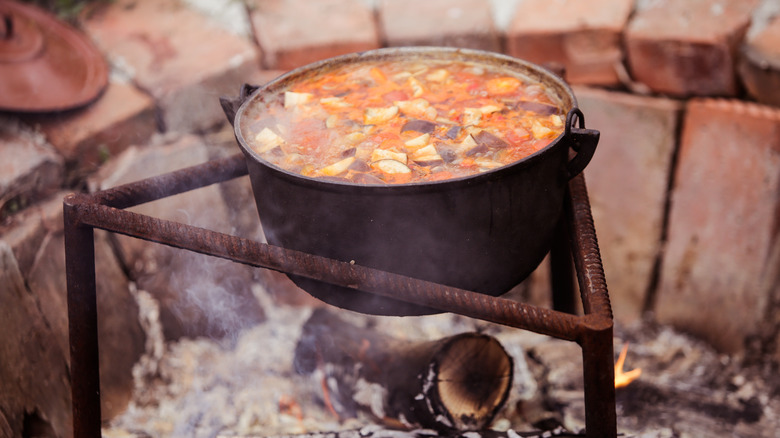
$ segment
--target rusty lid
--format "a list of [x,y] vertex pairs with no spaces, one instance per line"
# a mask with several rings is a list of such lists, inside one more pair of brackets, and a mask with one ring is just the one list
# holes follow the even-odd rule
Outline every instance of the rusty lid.
[[108,83],[108,68],[102,56],[85,36],[48,13],[36,7],[8,0],[0,0],[0,111],[31,112],[46,112],[66,110],[86,105],[98,97]]

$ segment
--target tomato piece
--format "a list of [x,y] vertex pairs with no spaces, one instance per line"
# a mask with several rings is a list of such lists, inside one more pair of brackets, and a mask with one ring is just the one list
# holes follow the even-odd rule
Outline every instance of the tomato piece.
[[511,143],[515,145],[519,145],[530,138],[530,133],[521,128],[517,128],[512,130],[508,130],[506,134],[506,139]]
[[453,173],[449,171],[441,171],[437,172],[434,172],[429,174],[426,180],[431,181],[437,181],[450,179],[454,177]]
[[401,90],[395,90],[389,92],[382,95],[382,98],[387,102],[404,101],[409,99],[409,95],[405,92]]

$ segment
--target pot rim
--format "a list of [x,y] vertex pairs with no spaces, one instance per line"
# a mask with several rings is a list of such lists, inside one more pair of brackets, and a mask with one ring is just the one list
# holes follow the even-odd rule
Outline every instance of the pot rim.
[[458,59],[506,69],[516,76],[523,76],[544,84],[555,90],[555,97],[560,100],[564,113],[569,113],[578,108],[577,100],[571,88],[563,79],[540,65],[499,53],[474,49],[428,46],[415,46],[413,47],[391,47],[347,54],[325,59],[290,70],[261,86],[243,101],[235,114],[234,131],[240,147],[246,156],[276,173],[279,177],[304,186],[317,186],[321,189],[329,188],[335,191],[371,191],[375,194],[388,194],[430,188],[437,190],[448,188],[456,189],[464,186],[503,178],[506,173],[532,165],[542,156],[559,147],[567,130],[563,132],[545,147],[515,162],[493,169],[475,174],[435,181],[424,181],[388,184],[365,184],[310,177],[286,170],[265,160],[249,146],[243,134],[242,117],[254,103],[263,96],[275,95],[286,90],[291,82],[346,64],[397,59],[408,60],[416,58],[441,60]]

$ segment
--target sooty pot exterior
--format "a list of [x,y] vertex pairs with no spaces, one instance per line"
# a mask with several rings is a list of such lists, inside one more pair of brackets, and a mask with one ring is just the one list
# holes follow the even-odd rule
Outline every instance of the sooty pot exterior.
[[[238,142],[247,159],[247,165],[258,212],[268,243],[283,247],[494,296],[503,294],[526,278],[538,265],[549,250],[553,232],[562,210],[567,181],[583,170],[592,156],[598,141],[599,132],[584,128],[584,119],[568,86],[559,78],[536,65],[495,53],[447,48],[392,48],[341,56],[294,70],[259,88],[245,87],[239,99],[222,101],[227,117],[234,125]],[[242,117],[265,99],[284,91],[292,84],[346,63],[391,60],[395,58],[462,60],[492,65],[543,83],[558,96],[561,107],[568,113],[565,132],[544,149],[513,164],[473,176],[434,182],[391,185],[361,185],[310,178],[285,171],[267,163],[250,148],[242,133]],[[291,276],[297,285],[319,299],[336,306],[365,313],[383,315],[419,315],[439,312],[434,309],[301,277]]]

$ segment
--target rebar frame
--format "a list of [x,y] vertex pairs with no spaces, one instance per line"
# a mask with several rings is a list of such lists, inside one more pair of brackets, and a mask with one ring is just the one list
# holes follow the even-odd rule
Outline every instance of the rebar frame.
[[[94,229],[100,229],[261,268],[297,275],[508,326],[531,331],[578,343],[582,349],[586,427],[586,436],[590,438],[617,437],[614,381],[613,318],[585,183],[582,174],[571,180],[566,194],[564,211],[551,251],[553,310],[498,297],[490,296],[266,244],[201,228],[130,212],[126,208],[247,175],[244,156],[236,155],[91,194],[70,194],[64,198],[64,215],[73,425],[73,437],[100,437],[101,431]],[[584,314],[575,316],[572,259],[576,273]]]

